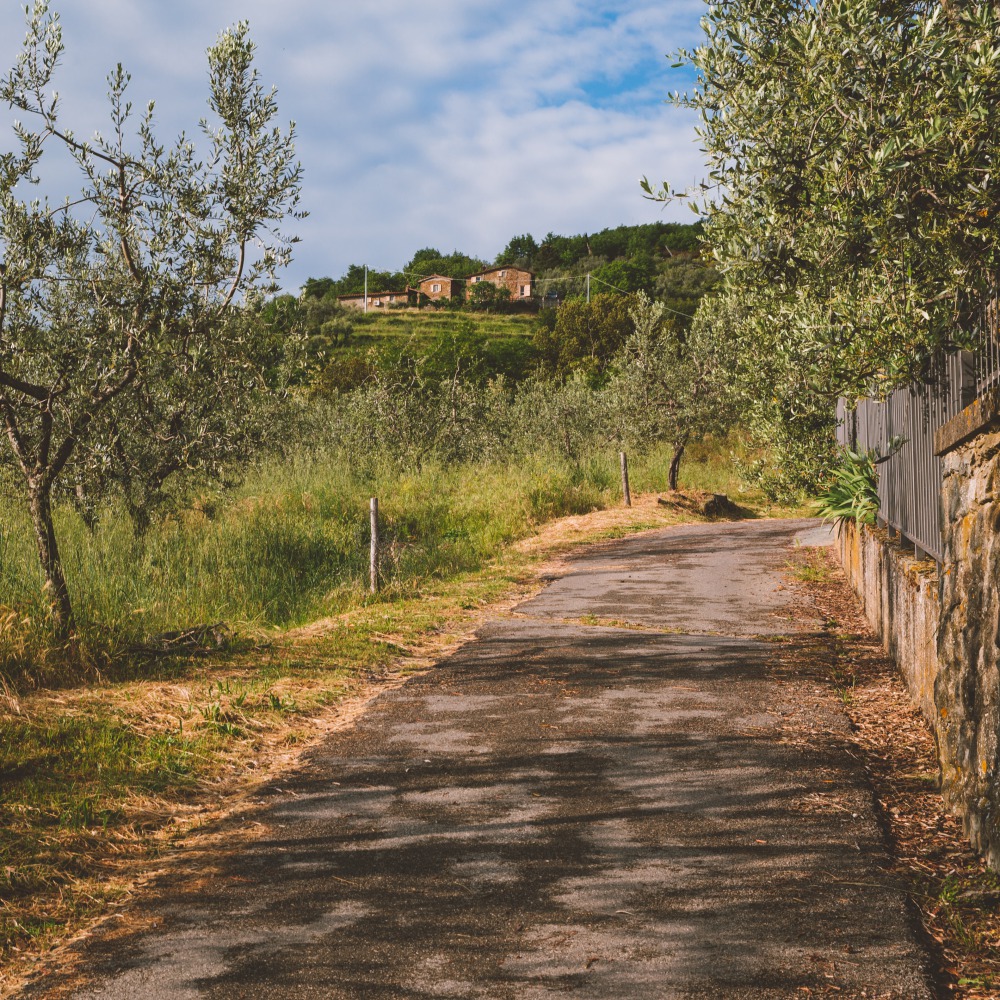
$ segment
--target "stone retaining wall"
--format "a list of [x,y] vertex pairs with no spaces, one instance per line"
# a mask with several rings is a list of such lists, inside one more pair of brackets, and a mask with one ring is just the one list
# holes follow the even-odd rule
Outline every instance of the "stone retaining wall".
[[995,421],[982,432],[944,453],[944,556],[941,591],[941,620],[938,636],[938,654],[942,667],[935,689],[944,792],[949,805],[963,816],[971,841],[985,854],[992,867],[1000,868],[1000,775],[998,771],[998,736],[1000,732],[1000,502],[1000,437]]
[[893,657],[900,669],[914,702],[932,725],[936,724],[935,690],[940,670],[937,648],[937,636],[939,625],[939,584],[936,566],[932,561],[915,559],[912,547],[907,551],[889,539],[885,531],[847,524],[839,530],[838,539],[841,561],[849,580],[860,599],[867,619],[881,638],[887,654]]
[[918,561],[883,531],[850,526],[840,531],[839,549],[846,574],[862,601],[866,616],[899,666],[914,700],[933,727],[938,744],[944,797],[950,809],[962,818],[970,840],[994,869],[1000,869],[1000,546],[1000,417],[993,418],[972,435],[966,432],[942,435],[945,476],[943,491],[944,559],[940,569],[930,560]]

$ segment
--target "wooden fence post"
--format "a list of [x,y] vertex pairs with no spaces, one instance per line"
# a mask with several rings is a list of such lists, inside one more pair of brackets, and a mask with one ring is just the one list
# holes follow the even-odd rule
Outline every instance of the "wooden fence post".
[[378,511],[378,499],[373,497],[370,502],[371,543],[370,548],[370,589],[373,594],[378,592],[379,582],[379,534]]
[[626,452],[622,451],[620,454],[620,459],[624,505],[631,508],[631,499],[629,483],[628,469],[628,465]]

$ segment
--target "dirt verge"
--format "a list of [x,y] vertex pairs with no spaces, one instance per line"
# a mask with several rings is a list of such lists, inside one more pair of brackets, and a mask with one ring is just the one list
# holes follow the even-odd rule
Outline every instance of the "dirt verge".
[[933,733],[911,701],[900,676],[871,631],[832,552],[812,549],[798,552],[789,570],[804,597],[825,619],[823,635],[803,644],[791,644],[782,660],[788,670],[822,679],[837,690],[853,729],[853,740],[871,781],[893,849],[894,865],[891,875],[907,888],[927,941],[940,966],[941,995],[977,1000],[1000,997],[1000,878],[988,869],[963,835],[960,821],[946,811],[938,789],[937,755]]

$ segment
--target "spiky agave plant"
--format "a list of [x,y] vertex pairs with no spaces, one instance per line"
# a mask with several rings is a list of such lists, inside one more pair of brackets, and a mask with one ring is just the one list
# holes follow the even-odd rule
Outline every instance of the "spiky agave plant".
[[847,521],[854,521],[860,524],[874,525],[879,508],[876,465],[879,459],[875,451],[856,451],[846,448],[841,451],[839,464],[834,468],[828,485],[815,502],[817,513],[826,520],[835,522],[839,525]]

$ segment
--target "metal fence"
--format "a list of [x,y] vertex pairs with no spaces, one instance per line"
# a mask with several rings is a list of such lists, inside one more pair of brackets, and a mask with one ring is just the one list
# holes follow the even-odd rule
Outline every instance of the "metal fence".
[[1000,301],[995,295],[987,298],[977,311],[974,321],[974,336],[976,343],[975,360],[977,392],[980,397],[986,390],[1000,385],[1000,336],[998,336],[998,312],[1000,312]]
[[942,461],[934,453],[934,433],[945,423],[973,401],[988,379],[995,381],[1000,370],[1000,354],[994,362],[985,352],[961,352],[952,352],[926,381],[896,390],[884,400],[862,399],[852,411],[843,399],[838,401],[838,443],[856,450],[874,450],[880,456],[878,489],[880,504],[879,518],[925,553],[941,562],[943,523],[941,501],[943,474]]

